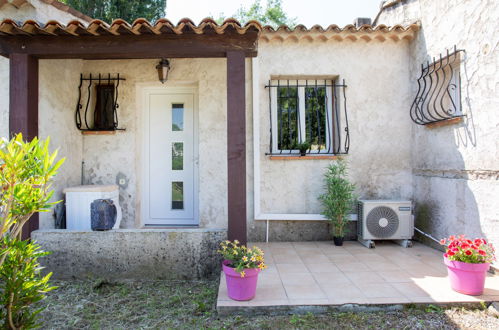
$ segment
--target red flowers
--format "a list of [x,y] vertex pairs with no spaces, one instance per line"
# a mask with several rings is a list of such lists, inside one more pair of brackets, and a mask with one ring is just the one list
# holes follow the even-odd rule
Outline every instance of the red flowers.
[[452,235],[448,238],[444,238],[440,240],[440,245],[446,245],[446,252],[444,257],[454,261],[459,261],[469,263],[490,263],[495,260],[494,249],[492,245],[487,243],[485,239],[479,238],[472,240],[466,238],[465,235],[456,236]]

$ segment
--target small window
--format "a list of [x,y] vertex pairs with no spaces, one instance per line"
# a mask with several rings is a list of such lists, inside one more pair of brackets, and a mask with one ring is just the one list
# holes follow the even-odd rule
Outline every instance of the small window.
[[172,131],[183,131],[184,119],[183,120],[184,112],[184,105],[182,104],[172,104]]
[[[339,85],[333,80],[324,79],[318,80],[299,79],[297,80],[271,80],[268,86],[271,106],[271,141],[270,154],[303,155],[304,144],[307,148],[305,154],[339,154],[348,152],[349,143],[346,110],[346,99],[344,93],[345,84]],[[339,97],[345,102],[338,102]]]
[[105,85],[101,84],[96,86],[96,101],[94,117],[94,130],[112,130],[115,128],[114,107],[114,85]]
[[465,51],[454,48],[454,52],[441,55],[431,63],[429,61],[421,66],[421,74],[417,81],[418,90],[410,110],[410,114],[411,118],[416,124],[425,125],[460,117],[463,116],[461,105],[461,86],[460,75],[461,57]]
[[172,170],[183,170],[183,142],[175,142],[173,143],[172,144]]
[[174,210],[183,210],[184,208],[184,192],[183,182],[179,181],[176,181],[172,182],[172,194],[171,209]]

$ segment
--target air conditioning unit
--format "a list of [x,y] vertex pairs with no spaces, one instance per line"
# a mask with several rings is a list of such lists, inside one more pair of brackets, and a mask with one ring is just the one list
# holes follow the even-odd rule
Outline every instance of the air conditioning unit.
[[[412,214],[412,201],[386,200],[359,200],[358,205],[358,224],[357,228],[359,241],[369,242],[373,240],[408,240],[412,239],[414,232],[414,222]],[[373,247],[370,242],[368,247]],[[407,241],[405,245],[410,245]]]

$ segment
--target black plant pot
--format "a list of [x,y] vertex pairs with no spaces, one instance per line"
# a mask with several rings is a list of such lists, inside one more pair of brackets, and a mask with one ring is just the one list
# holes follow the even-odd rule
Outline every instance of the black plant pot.
[[302,156],[306,156],[306,150],[302,151],[300,151],[300,155]]
[[341,246],[343,245],[344,237],[338,237],[334,236],[333,239],[335,246]]

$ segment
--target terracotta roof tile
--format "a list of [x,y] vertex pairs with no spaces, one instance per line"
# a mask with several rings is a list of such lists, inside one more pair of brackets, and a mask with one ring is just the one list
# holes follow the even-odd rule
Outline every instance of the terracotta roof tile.
[[380,25],[375,27],[368,25],[357,27],[350,25],[341,28],[336,25],[331,25],[325,28],[319,25],[314,25],[309,29],[303,25],[298,25],[293,29],[284,25],[275,29],[270,26],[263,26],[255,21],[247,22],[244,26],[235,19],[227,19],[220,25],[210,18],[203,19],[198,25],[188,18],[181,19],[176,25],[164,18],[158,20],[153,24],[145,19],[139,17],[131,24],[121,19],[116,19],[110,25],[98,19],[92,20],[86,25],[78,20],[74,20],[65,25],[55,21],[49,21],[44,26],[31,20],[21,23],[6,19],[0,22],[0,35],[57,35],[61,36],[66,35],[78,36],[85,35],[115,35],[174,34],[178,35],[185,34],[207,34],[214,33],[218,34],[231,33],[245,34],[249,31],[260,33],[260,40],[267,41],[278,40],[282,41],[289,39],[297,41],[301,39],[326,41],[331,39],[340,41],[344,39],[355,40],[361,39],[366,41],[375,40],[383,41],[389,39],[397,41],[403,39],[412,39],[420,27],[416,23],[406,26],[398,25],[391,27]]
[[382,25],[374,27],[371,25],[363,25],[359,27],[350,24],[341,28],[334,24],[324,28],[319,25],[315,25],[308,29],[303,25],[298,25],[293,29],[287,26],[281,26],[276,29],[270,26],[263,26],[260,40],[265,42],[290,40],[293,41],[305,40],[310,41],[317,40],[322,41],[333,40],[340,41],[345,39],[354,41],[359,40],[372,41],[370,40],[384,41],[389,39],[395,41],[404,40],[412,40],[419,29],[419,24],[411,24],[406,26],[400,25],[389,27]]
[[229,19],[219,25],[211,19],[203,19],[198,26],[189,19],[181,19],[177,25],[172,24],[168,19],[160,19],[154,25],[144,19],[138,18],[131,24],[121,19],[114,20],[110,25],[100,20],[95,19],[90,21],[86,26],[76,20],[69,22],[66,26],[56,21],[49,21],[43,27],[39,24],[31,20],[22,23],[7,19],[0,22],[0,33],[8,35],[12,35],[25,34],[34,36],[38,35],[47,34],[63,35],[67,34],[76,35],[109,35],[134,34],[163,34],[170,33],[179,34],[190,33],[203,34],[207,32],[214,32],[218,34],[223,34],[229,31],[234,31],[242,35],[248,31],[261,32],[261,25],[255,21],[249,22],[243,26],[235,20]]

